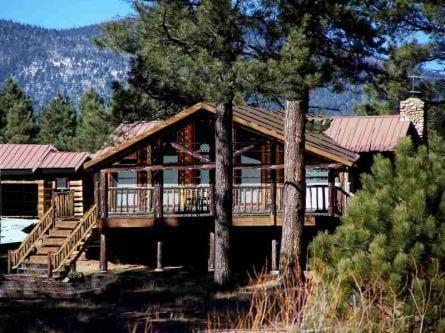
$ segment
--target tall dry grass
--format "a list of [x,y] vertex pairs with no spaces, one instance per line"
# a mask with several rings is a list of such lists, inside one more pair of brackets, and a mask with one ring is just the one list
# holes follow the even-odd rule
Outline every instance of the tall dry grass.
[[[253,292],[250,308],[247,313],[228,313],[210,316],[208,323],[208,331],[223,331],[290,332],[415,332],[438,331],[445,328],[444,321],[435,322],[434,326],[426,322],[427,315],[438,302],[434,297],[444,299],[444,292],[438,294],[432,291],[431,284],[425,284],[418,276],[414,275],[410,286],[406,286],[408,292],[402,293],[393,291],[390,284],[382,279],[376,278],[370,283],[365,283],[353,275],[337,277],[329,281],[323,281],[314,277],[308,279],[302,283],[297,283],[290,279],[273,277],[262,273],[253,283],[252,288]],[[354,284],[352,291],[342,283],[346,278]],[[435,278],[444,278],[439,273]]]

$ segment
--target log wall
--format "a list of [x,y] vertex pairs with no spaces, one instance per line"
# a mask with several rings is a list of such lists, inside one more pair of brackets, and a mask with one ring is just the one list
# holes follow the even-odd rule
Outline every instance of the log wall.
[[83,181],[81,180],[70,180],[69,182],[69,186],[70,190],[74,191],[74,216],[78,216],[79,217],[83,216],[84,210],[84,206],[83,201],[84,203],[83,192]]

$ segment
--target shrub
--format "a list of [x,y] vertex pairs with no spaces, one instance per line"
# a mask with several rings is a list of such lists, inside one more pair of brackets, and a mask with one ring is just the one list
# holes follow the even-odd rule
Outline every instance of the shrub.
[[445,255],[445,141],[432,134],[429,147],[421,146],[416,149],[410,140],[402,141],[396,149],[394,161],[377,155],[372,167],[372,173],[362,176],[363,189],[352,199],[340,226],[331,235],[324,233],[317,236],[311,244],[311,268],[324,279],[338,280],[345,289],[345,303],[365,290],[383,295],[386,303],[390,304],[396,300],[403,303],[402,311],[404,315],[419,319],[414,321],[423,328],[437,324],[445,309],[445,279],[444,275]]

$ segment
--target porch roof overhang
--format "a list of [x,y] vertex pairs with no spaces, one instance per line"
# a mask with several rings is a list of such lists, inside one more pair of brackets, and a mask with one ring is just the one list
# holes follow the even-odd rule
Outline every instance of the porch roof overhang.
[[[206,102],[200,102],[163,121],[156,123],[144,132],[129,139],[96,155],[93,159],[85,163],[84,167],[86,170],[99,169],[111,161],[115,161],[123,157],[142,142],[166,128],[173,125],[202,110],[215,114],[216,110],[215,104]],[[248,107],[238,106],[234,106],[233,113],[233,122],[237,124],[282,142],[284,141],[284,113],[279,111]],[[359,155],[339,145],[324,133],[317,134],[307,133],[305,147],[306,151],[333,162],[340,163],[346,166],[352,166],[358,159]]]

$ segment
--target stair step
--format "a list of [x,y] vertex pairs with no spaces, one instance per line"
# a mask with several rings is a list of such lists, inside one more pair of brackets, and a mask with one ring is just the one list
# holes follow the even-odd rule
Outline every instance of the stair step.
[[77,222],[81,219],[78,217],[70,216],[72,217],[58,217],[56,220],[56,222],[63,221],[70,221]]
[[48,238],[44,238],[43,241],[42,245],[45,246],[58,246],[62,245],[66,238],[67,237],[46,237]]
[[21,265],[20,265],[18,269],[46,269],[47,267],[47,262],[44,263],[40,263],[30,262],[28,257]]
[[71,231],[70,229],[60,229],[54,228],[49,231],[49,236],[52,237],[66,237],[70,235]]
[[43,246],[38,249],[36,254],[38,255],[41,254],[49,254],[47,253],[51,252],[53,253],[58,251],[59,247],[57,246]]
[[[48,260],[47,255],[31,255],[29,258],[30,259],[26,262],[32,263],[39,264],[47,264],[48,262]],[[28,269],[28,267],[24,266]]]
[[70,229],[70,230],[74,229],[77,225],[78,221],[59,221],[61,222],[56,222],[55,227],[57,229]]

